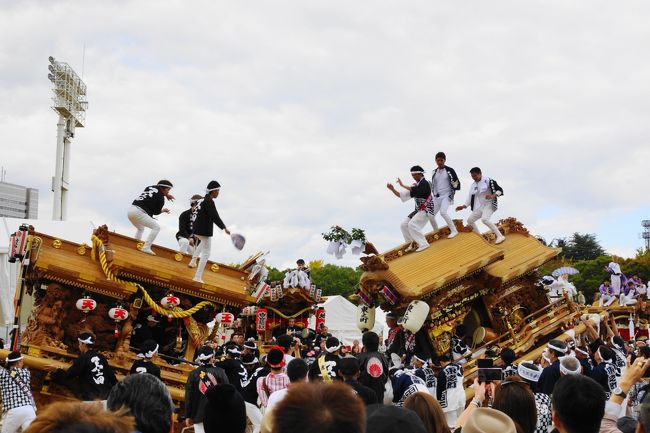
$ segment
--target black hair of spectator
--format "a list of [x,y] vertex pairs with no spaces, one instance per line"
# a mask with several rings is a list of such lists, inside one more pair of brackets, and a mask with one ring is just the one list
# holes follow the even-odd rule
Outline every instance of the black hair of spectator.
[[507,348],[503,348],[500,353],[500,357],[505,364],[508,365],[512,364],[516,359],[516,354],[513,349]]
[[599,345],[598,351],[600,355],[605,361],[612,360],[614,359],[615,355],[612,349],[605,345],[601,345],[600,347]]
[[374,352],[378,351],[379,347],[379,337],[376,333],[372,331],[368,331],[362,335],[362,343],[368,352]]
[[166,433],[170,431],[172,414],[174,407],[169,391],[162,381],[150,374],[135,374],[126,377],[112,388],[107,400],[107,408],[112,411],[117,411],[123,408],[128,409],[129,413],[134,416],[137,430],[143,433]]
[[276,339],[277,345],[285,349],[285,353],[289,351],[292,341],[293,343],[293,339],[290,335],[284,334],[277,336]]
[[650,346],[644,346],[640,348],[639,347],[639,352],[642,357],[648,359],[650,359]]
[[305,379],[309,371],[309,367],[304,360],[299,358],[295,358],[288,363],[287,368],[287,375],[292,383]]
[[556,383],[553,392],[552,404],[554,413],[568,433],[598,433],[605,411],[606,395],[601,385],[591,378],[580,375],[564,375]]

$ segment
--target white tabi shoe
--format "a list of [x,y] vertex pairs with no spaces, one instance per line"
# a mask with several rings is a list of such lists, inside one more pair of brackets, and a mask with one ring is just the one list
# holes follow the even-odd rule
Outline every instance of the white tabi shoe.
[[197,264],[197,263],[196,259],[192,258],[188,264],[188,267],[191,268],[196,268]]
[[142,248],[140,251],[147,254],[155,256],[156,254],[149,248]]
[[451,239],[457,236],[459,232],[457,231],[451,231],[447,238],[447,239]]
[[419,252],[423,251],[428,248],[429,248],[430,245],[425,245],[427,246],[422,246],[416,249],[415,252]]
[[499,244],[505,241],[507,239],[503,236],[500,237],[499,237],[495,240],[495,244]]
[[193,281],[197,282],[201,284],[204,284],[204,281],[202,279],[198,278],[194,277],[196,278],[193,278]]

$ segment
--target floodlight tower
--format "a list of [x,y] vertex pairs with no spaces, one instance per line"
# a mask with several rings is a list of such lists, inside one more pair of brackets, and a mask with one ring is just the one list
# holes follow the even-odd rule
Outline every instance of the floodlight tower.
[[646,251],[650,251],[650,220],[644,220],[640,223],[644,229],[644,230],[640,235],[640,237],[644,240],[645,244],[645,249]]
[[69,188],[70,146],[70,141],[74,136],[75,128],[84,127],[85,119],[85,114],[88,104],[86,97],[86,85],[70,66],[66,63],[57,61],[50,55],[48,67],[49,71],[48,78],[53,84],[53,108],[59,115],[57,126],[57,142],[55,172],[52,183],[53,199],[53,220],[65,220],[67,216],[67,195]]

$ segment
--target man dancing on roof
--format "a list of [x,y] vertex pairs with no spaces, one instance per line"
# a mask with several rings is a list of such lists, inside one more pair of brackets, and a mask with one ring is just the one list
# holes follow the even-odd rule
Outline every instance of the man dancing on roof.
[[169,180],[160,180],[157,184],[146,187],[144,191],[133,201],[131,206],[128,211],[127,216],[129,220],[136,228],[135,238],[141,241],[145,228],[149,228],[150,232],[140,251],[151,255],[155,255],[151,247],[160,230],[160,225],[153,217],[162,213],[170,213],[169,209],[164,207],[165,199],[173,202],[174,198],[169,192],[173,186]]
[[[420,165],[416,165],[411,168],[411,174],[416,183],[411,186],[407,186],[398,177],[397,182],[405,191],[398,192],[392,183],[388,183],[386,187],[404,202],[412,198],[415,200],[415,208],[401,224],[401,230],[406,242],[417,242],[417,247],[416,252],[424,251],[429,245],[422,231],[428,220],[427,206],[432,202],[431,186],[424,176],[424,170]],[[406,251],[411,251],[415,248],[411,245]]]
[[445,165],[446,161],[446,156],[444,152],[438,152],[435,156],[437,167],[433,172],[432,179],[432,191],[434,206],[434,213],[429,215],[429,219],[435,231],[437,229],[437,225],[435,221],[435,215],[439,212],[447,224],[450,231],[448,238],[450,239],[456,236],[458,232],[452,219],[448,213],[448,209],[453,202],[454,196],[456,191],[460,190],[460,182],[454,169]]
[[457,207],[455,211],[459,211],[469,207],[472,211],[467,221],[468,225],[472,226],[474,233],[481,234],[476,223],[480,219],[496,236],[496,244],[502,243],[505,239],[497,227],[490,219],[492,215],[497,209],[497,197],[503,196],[503,189],[499,186],[495,180],[482,175],[480,167],[475,167],[470,170],[470,175],[474,181],[469,190],[469,194],[465,204]]

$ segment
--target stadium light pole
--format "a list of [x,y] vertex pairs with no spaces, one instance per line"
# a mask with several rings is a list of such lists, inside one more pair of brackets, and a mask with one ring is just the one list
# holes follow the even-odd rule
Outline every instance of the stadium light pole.
[[65,220],[67,216],[67,196],[69,189],[70,147],[71,140],[74,136],[76,128],[84,127],[85,119],[85,114],[88,104],[86,97],[87,93],[86,85],[71,67],[67,63],[58,61],[50,55],[48,69],[48,78],[53,84],[53,108],[59,115],[57,126],[57,141],[55,165],[55,174],[52,181],[53,201],[52,220]]
[[640,232],[640,237],[644,240],[645,246],[645,252],[650,251],[650,220],[642,220],[641,224],[644,230],[641,234]]

